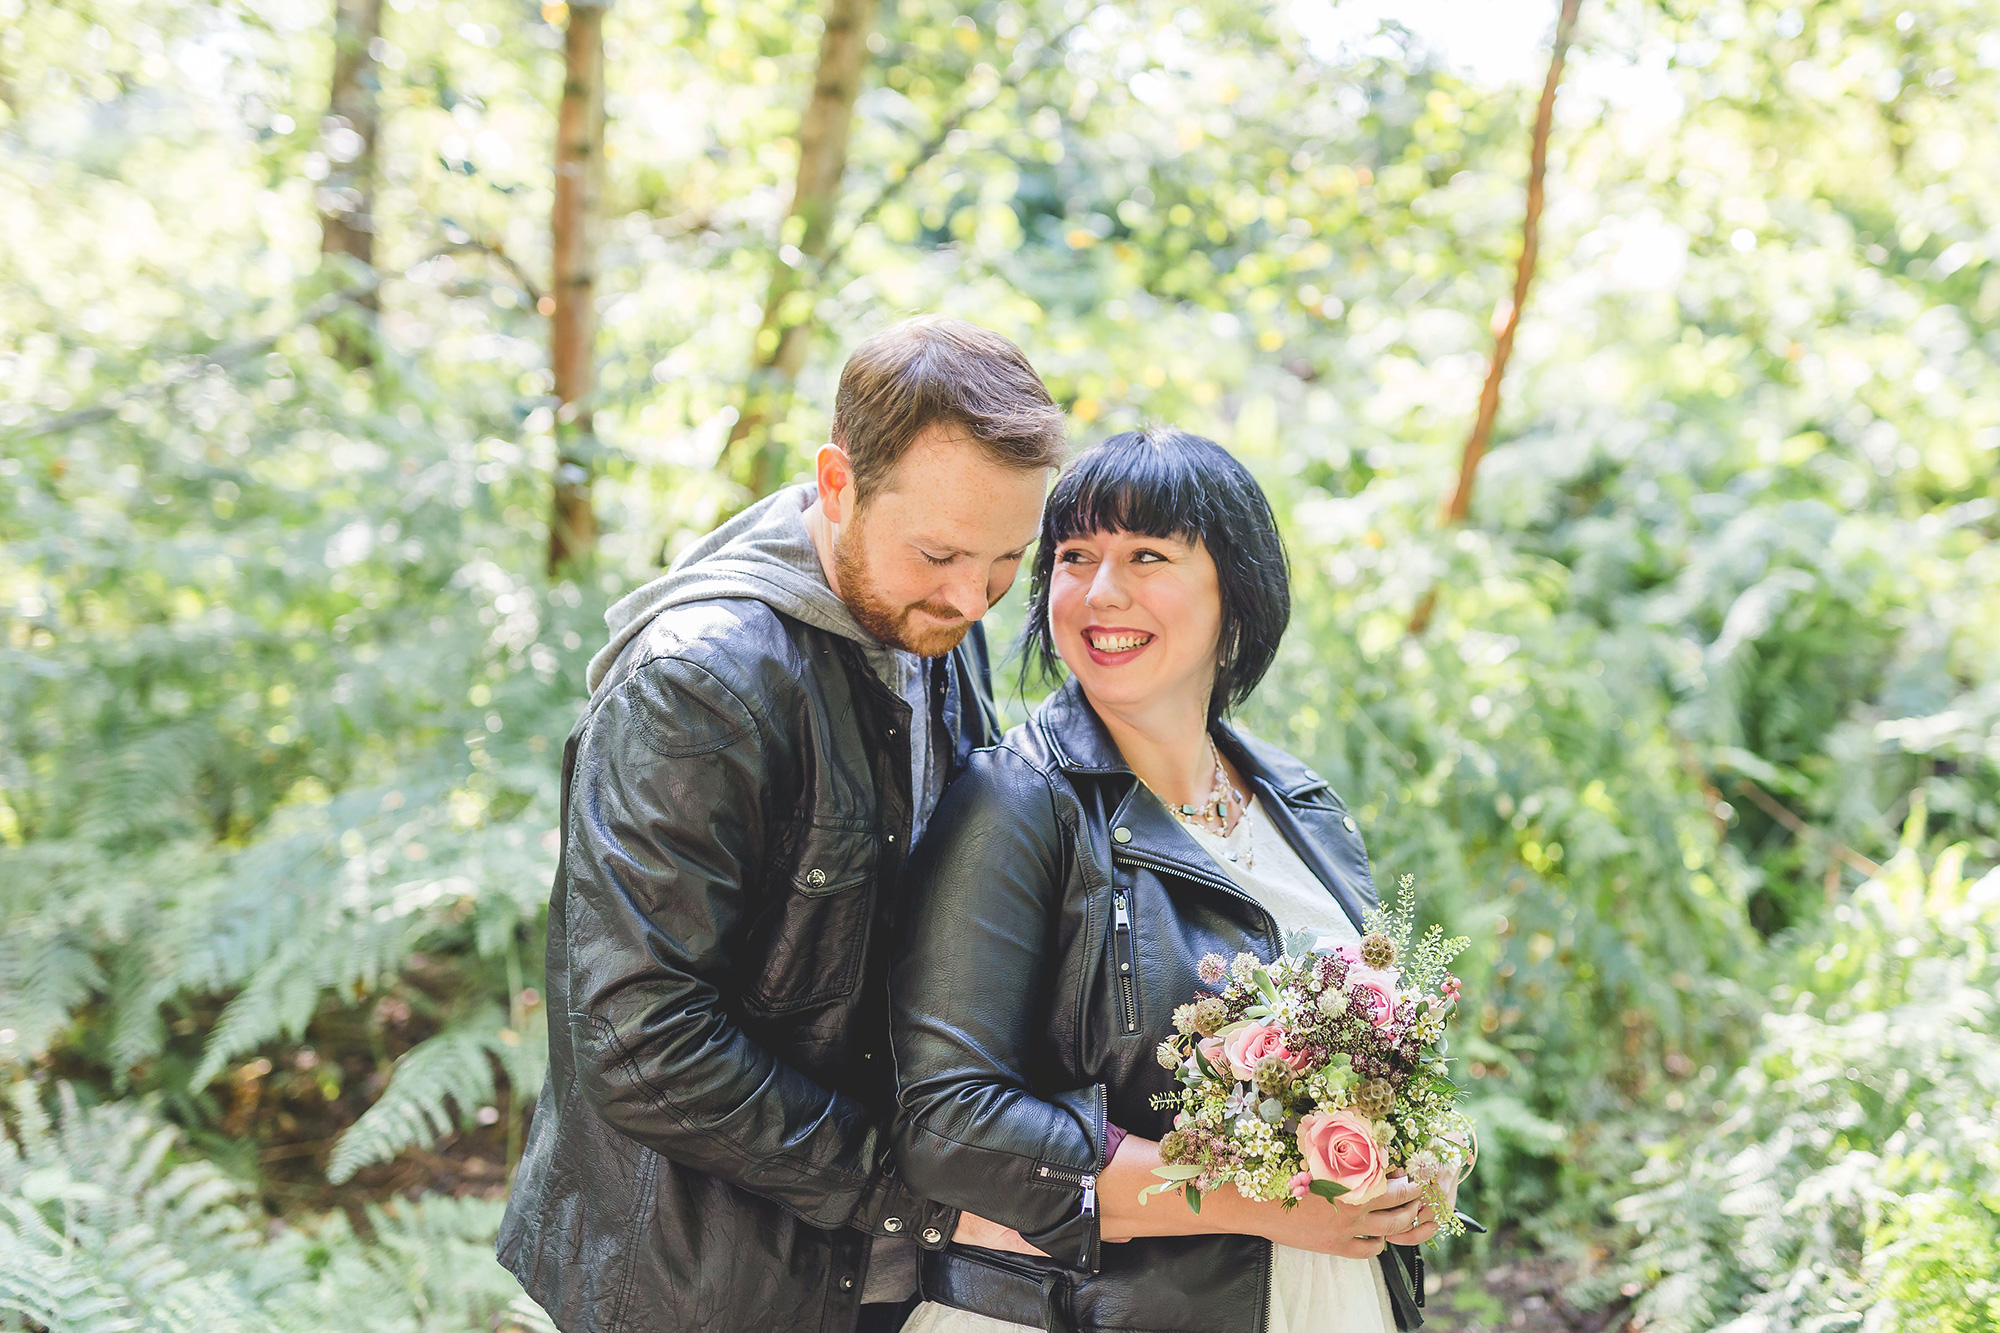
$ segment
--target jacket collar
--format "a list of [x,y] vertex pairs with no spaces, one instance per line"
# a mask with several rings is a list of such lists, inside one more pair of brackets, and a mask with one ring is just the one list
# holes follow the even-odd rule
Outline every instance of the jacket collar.
[[[1067,773],[1093,775],[1132,774],[1104,724],[1084,696],[1077,681],[1071,677],[1036,710],[1036,723],[1057,765]],[[1289,800],[1300,794],[1326,785],[1319,775],[1278,747],[1254,742],[1223,721],[1217,721],[1210,730],[1216,744],[1247,779],[1265,786]]]
[[[1034,720],[1057,766],[1069,774],[1133,778],[1111,814],[1113,856],[1150,863],[1241,897],[1246,897],[1156,796],[1139,783],[1073,677],[1039,707]],[[1254,790],[1270,822],[1338,902],[1359,931],[1369,903],[1349,877],[1339,871],[1295,810],[1300,795],[1327,787],[1321,776],[1280,748],[1250,738],[1219,721],[1210,734]]]

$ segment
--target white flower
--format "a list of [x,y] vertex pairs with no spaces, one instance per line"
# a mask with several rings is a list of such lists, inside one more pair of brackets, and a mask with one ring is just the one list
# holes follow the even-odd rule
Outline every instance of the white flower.
[[1349,1000],[1343,991],[1329,988],[1320,995],[1318,1005],[1322,1012],[1331,1017],[1338,1017],[1345,1013],[1349,1006]]

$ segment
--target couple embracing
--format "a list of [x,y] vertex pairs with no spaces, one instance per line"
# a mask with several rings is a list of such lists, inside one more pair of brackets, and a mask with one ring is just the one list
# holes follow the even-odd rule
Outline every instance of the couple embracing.
[[[1151,1099],[1175,1086],[1155,1057],[1207,954],[1275,956],[1294,930],[1351,943],[1376,895],[1356,823],[1317,773],[1224,720],[1270,666],[1289,615],[1288,565],[1265,495],[1217,444],[1173,429],[1132,432],[1097,443],[1064,468],[1066,423],[1024,355],[1007,339],[963,322],[926,316],[871,338],[847,362],[813,482],[777,493],[717,530],[609,612],[613,638],[589,665],[590,702],[564,750],[561,849],[549,917],[550,1066],[499,1242],[500,1257],[566,1333],[999,1332],[1016,1328],[1194,1333],[1380,1332],[1421,1323],[1405,1250],[1433,1235],[1438,1220],[1401,1179],[1360,1202],[1254,1203],[1225,1186],[1196,1213],[1173,1199],[1140,1205],[1172,1120]],[[999,734],[980,619],[1028,564],[1026,656],[1064,682],[1022,727]]]

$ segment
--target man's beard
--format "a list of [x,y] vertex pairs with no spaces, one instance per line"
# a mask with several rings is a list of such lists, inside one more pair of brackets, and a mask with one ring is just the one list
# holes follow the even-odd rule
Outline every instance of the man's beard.
[[[962,641],[973,625],[951,604],[928,600],[899,608],[880,595],[861,556],[862,526],[859,514],[833,542],[834,562],[842,599],[858,623],[878,640],[892,647],[927,658],[944,656]],[[912,621],[918,611],[954,623],[921,625]]]

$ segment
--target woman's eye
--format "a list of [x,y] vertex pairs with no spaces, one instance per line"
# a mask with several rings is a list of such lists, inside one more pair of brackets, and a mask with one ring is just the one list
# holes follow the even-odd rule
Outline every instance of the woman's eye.
[[1089,557],[1087,552],[1080,550],[1067,550],[1059,553],[1057,557],[1059,563],[1068,564],[1084,563]]
[[951,564],[955,557],[949,555],[939,556],[920,551],[926,561],[933,566],[942,567]]
[[1141,550],[1134,552],[1132,558],[1135,563],[1157,563],[1165,561],[1166,557],[1159,552],[1148,550]]

